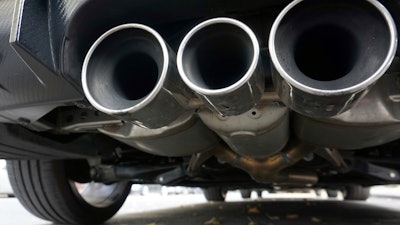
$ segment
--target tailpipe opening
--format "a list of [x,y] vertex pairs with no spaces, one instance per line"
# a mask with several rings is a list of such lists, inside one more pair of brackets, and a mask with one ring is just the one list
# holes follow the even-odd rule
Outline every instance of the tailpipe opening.
[[261,67],[259,52],[259,45],[256,37],[251,29],[240,21],[229,18],[215,18],[206,21],[193,28],[184,38],[179,48],[177,56],[177,63],[179,72],[183,80],[204,102],[208,106],[222,115],[239,115],[251,109],[260,98],[264,88],[264,78]]
[[319,117],[327,117],[336,115],[348,110],[359,97],[363,96],[364,92],[382,76],[390,65],[394,57],[397,45],[397,33],[393,19],[385,7],[375,0],[309,0],[305,1],[295,0],[284,9],[275,21],[271,30],[269,40],[269,49],[274,68],[274,81],[280,95],[284,102],[297,112],[310,116]]
[[92,46],[86,56],[82,71],[82,84],[85,95],[91,104],[97,109],[105,113],[116,116],[124,120],[133,122],[139,125],[150,128],[156,128],[164,126],[172,122],[182,114],[184,109],[174,96],[185,96],[179,91],[184,89],[184,84],[180,79],[173,63],[175,59],[174,54],[158,33],[150,27],[140,24],[125,24],[114,28],[103,34]]

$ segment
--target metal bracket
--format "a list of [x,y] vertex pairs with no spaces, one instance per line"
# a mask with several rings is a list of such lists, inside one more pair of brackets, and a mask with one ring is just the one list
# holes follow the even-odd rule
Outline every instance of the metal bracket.
[[[107,183],[108,182],[113,182],[121,180],[140,180],[144,182],[156,183],[161,184],[168,184],[183,178],[186,177],[186,171],[183,165],[177,166],[176,165],[172,166],[157,167],[153,166],[123,166],[103,165],[99,165],[101,166],[92,167],[90,173],[91,177],[94,181]],[[159,174],[154,175],[159,171]]]
[[214,156],[212,152],[211,151],[208,151],[204,152],[193,154],[190,160],[187,170],[188,173],[192,173],[199,169],[203,163],[207,161],[209,159]]
[[356,161],[353,161],[353,170],[358,171],[377,178],[388,181],[400,181],[400,175],[398,171],[397,170],[369,163],[365,161],[358,160],[354,160]]
[[124,123],[120,120],[100,112],[88,109],[72,109],[70,110],[65,110],[60,112],[58,116],[57,126],[58,126],[60,132],[65,133],[73,133],[97,131],[97,129],[106,127],[110,128],[111,127],[115,127],[120,128]]
[[333,166],[340,168],[340,171],[343,172],[348,172],[350,169],[348,165],[343,158],[341,154],[337,149],[331,148],[322,148],[315,151],[316,154],[330,162]]
[[187,176],[186,171],[183,166],[179,166],[174,169],[167,172],[161,174],[156,177],[155,182],[162,185],[174,183],[174,182],[182,179],[186,177]]

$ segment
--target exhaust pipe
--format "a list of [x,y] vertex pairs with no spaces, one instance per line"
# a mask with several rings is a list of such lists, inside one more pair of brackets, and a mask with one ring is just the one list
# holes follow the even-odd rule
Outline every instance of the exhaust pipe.
[[175,67],[175,55],[157,32],[148,26],[137,24],[126,24],[115,27],[103,34],[91,47],[85,58],[82,71],[82,86],[87,99],[98,110],[126,121],[132,122],[140,126],[148,128],[159,128],[168,125],[184,113],[185,109],[183,106],[188,99],[190,91],[185,89],[185,85],[180,79]]
[[239,115],[248,111],[259,101],[264,90],[264,79],[259,52],[259,45],[256,37],[250,28],[238,20],[227,18],[214,18],[201,23],[193,28],[184,38],[179,48],[177,56],[177,66],[182,79],[199,97],[203,101],[205,105],[219,114],[225,116]]
[[274,66],[273,71],[275,85],[282,100],[295,111],[308,116],[317,117],[329,117],[337,115],[347,110],[383,75],[390,65],[394,57],[397,46],[397,33],[394,21],[385,7],[375,0],[295,0],[290,4],[279,14],[272,27],[269,39],[269,49],[272,62]]

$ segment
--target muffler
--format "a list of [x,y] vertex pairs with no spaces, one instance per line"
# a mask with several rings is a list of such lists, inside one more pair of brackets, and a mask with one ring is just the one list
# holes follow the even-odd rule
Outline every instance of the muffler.
[[330,117],[341,113],[347,110],[383,75],[390,65],[394,57],[397,46],[397,33],[394,21],[385,7],[375,0],[295,0],[290,4],[279,14],[272,27],[269,39],[269,49],[272,62],[274,66],[273,71],[275,85],[280,96],[284,103],[299,113],[313,117]]
[[115,27],[103,34],[91,47],[85,58],[82,71],[82,84],[85,95],[91,104],[97,109],[105,113],[146,128],[159,128],[167,125],[174,121],[185,112],[185,105],[189,98],[190,92],[181,80],[175,68],[175,55],[157,32],[148,26],[137,24],[126,24]]
[[177,63],[178,69],[183,81],[196,93],[206,106],[223,116],[239,115],[248,111],[259,101],[264,90],[264,79],[259,52],[259,45],[256,36],[250,28],[238,20],[227,18],[215,18],[203,22],[193,28],[184,38],[179,48],[177,56]]

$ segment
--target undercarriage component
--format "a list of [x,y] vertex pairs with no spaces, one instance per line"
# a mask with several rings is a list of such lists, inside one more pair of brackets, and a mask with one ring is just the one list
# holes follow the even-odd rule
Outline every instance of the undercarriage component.
[[[129,189],[129,183],[189,186],[204,188],[209,199],[222,200],[226,190],[276,190],[308,187],[341,190],[351,186],[367,187],[372,185],[400,183],[400,61],[397,46],[397,31],[400,26],[400,0],[248,0],[212,1],[158,0],[113,1],[107,0],[2,0],[0,4],[0,118],[0,157],[21,160],[13,163],[14,180],[23,181],[16,185],[20,198],[34,214],[58,222],[81,223],[102,222],[117,210],[110,205],[120,206]],[[70,183],[90,182],[91,191],[79,192]],[[95,190],[96,186],[107,189],[103,198]],[[87,213],[87,204],[99,208]]]
[[348,170],[349,168],[348,164],[345,161],[340,153],[337,149],[323,148],[316,150],[315,153],[325,159],[329,162],[334,166],[341,169],[342,170]]
[[229,18],[215,18],[203,22],[192,29],[184,38],[179,48],[177,58],[177,63],[179,72],[183,80],[199,97],[208,107],[222,116],[230,116],[243,114],[255,106],[260,99],[264,90],[264,75],[260,55],[260,49],[258,41],[253,31],[245,24],[237,20]]
[[[108,147],[104,145],[102,146],[96,145],[96,140],[86,136],[72,138],[69,140],[59,141],[44,137],[23,127],[12,125],[0,124],[0,158],[17,159],[48,159],[79,158],[89,158],[98,156],[103,149]],[[21,137],[25,137],[22,140]],[[105,150],[109,152],[109,149]]]
[[362,201],[367,200],[370,194],[370,188],[368,187],[364,187],[360,185],[350,185],[345,188],[344,199],[347,200],[355,200]]
[[314,146],[304,144],[289,144],[287,149],[282,151],[282,152],[264,159],[257,159],[241,156],[222,146],[212,151],[221,163],[228,163],[247,172],[256,181],[262,183],[298,184],[315,184],[318,180],[317,175],[311,171],[297,171],[283,170],[288,167],[289,167],[305,157],[316,149]]
[[395,181],[399,182],[400,180],[400,174],[398,170],[385,167],[376,165],[371,163],[359,160],[356,160],[352,162],[352,170],[357,171],[367,175],[387,181]]
[[99,131],[124,143],[146,152],[158,155],[167,156],[184,156],[209,150],[215,147],[220,142],[217,136],[212,132],[198,119],[191,113],[189,112],[184,114],[172,123],[166,126],[156,129],[150,129],[141,127],[131,123],[126,123],[120,127],[106,127],[99,129]]
[[[123,166],[103,165],[91,167],[90,175],[93,181],[106,183],[110,183],[122,180],[134,181],[138,183],[148,183],[167,184],[171,184],[172,182],[182,178],[187,175],[186,170],[182,165],[176,166],[177,165],[157,166],[146,166],[142,165],[136,166]],[[154,174],[158,174],[155,177]]]
[[340,0],[321,1],[317,0],[304,1],[296,0],[290,4],[279,14],[272,27],[269,40],[269,49],[273,67],[275,85],[282,100],[292,109],[307,116],[316,117],[331,117],[342,113],[351,108],[385,72],[390,65],[395,55],[397,47],[397,33],[394,21],[387,9],[376,0],[358,0],[354,1]]
[[[333,148],[350,150],[359,149],[385,144],[398,139],[400,134],[400,105],[398,100],[400,95],[399,76],[399,72],[390,72],[384,75],[371,89],[365,97],[360,100],[349,110],[339,115],[329,118],[312,118],[297,114],[294,116],[293,123],[294,132],[300,140],[320,146]],[[398,58],[393,63],[393,68],[399,65]]]
[[207,201],[223,202],[225,199],[227,191],[222,189],[221,187],[210,187],[208,188],[203,188],[202,190]]
[[57,117],[54,122],[54,125],[60,133],[75,133],[94,132],[98,132],[98,129],[110,127],[121,127],[124,123],[120,120],[116,118],[100,112],[95,110],[87,109],[80,109],[78,110],[74,108],[72,109],[63,109],[57,112]]
[[235,116],[221,116],[214,112],[206,108],[201,108],[198,112],[199,116],[204,123],[221,137],[233,151],[243,156],[257,157],[260,158],[272,155],[278,152],[284,148],[289,137],[289,113],[287,108],[277,102],[267,102],[263,103],[260,103],[254,108],[243,114]]

